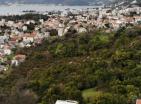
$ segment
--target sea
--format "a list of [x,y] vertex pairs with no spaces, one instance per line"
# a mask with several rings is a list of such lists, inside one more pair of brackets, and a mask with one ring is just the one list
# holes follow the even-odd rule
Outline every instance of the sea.
[[11,4],[7,5],[0,5],[0,13],[1,17],[3,15],[7,15],[5,16],[10,15],[19,15],[27,13],[22,11],[36,11],[38,13],[45,13],[51,11],[65,11],[66,9],[73,10],[81,10],[85,9],[83,10],[90,8],[88,9],[96,7],[94,6],[69,6],[55,5],[39,4]]

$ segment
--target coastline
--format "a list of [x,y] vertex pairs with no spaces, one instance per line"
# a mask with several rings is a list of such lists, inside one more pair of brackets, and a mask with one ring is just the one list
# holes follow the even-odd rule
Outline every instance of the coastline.
[[[40,13],[41,11],[41,13],[45,13],[47,11],[66,11],[64,10],[69,8],[71,10],[75,9],[76,10],[84,10],[88,8],[93,8],[98,6],[86,6],[88,5],[84,6],[76,6],[62,5],[58,5],[42,4],[11,4],[7,5],[3,4],[0,4],[0,16],[7,15],[5,16],[10,15],[20,15],[25,14],[21,11],[36,11]],[[38,7],[38,11],[37,9]]]

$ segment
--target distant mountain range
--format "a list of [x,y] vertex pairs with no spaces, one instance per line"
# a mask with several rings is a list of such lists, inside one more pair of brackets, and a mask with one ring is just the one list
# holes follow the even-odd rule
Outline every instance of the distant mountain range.
[[[51,4],[55,4],[70,5],[97,5],[108,4],[120,2],[125,1],[131,2],[135,0],[0,0],[0,3],[5,3],[3,4],[10,3],[42,3]],[[140,2],[141,0],[137,0]]]
[[95,4],[99,4],[106,3],[104,2],[108,0],[0,0],[0,3],[40,3],[55,4],[70,5],[86,5]]

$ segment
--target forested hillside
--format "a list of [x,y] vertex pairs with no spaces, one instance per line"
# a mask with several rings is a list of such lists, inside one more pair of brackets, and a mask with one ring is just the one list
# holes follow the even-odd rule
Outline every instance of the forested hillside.
[[42,45],[28,49],[19,49],[15,52],[18,53],[26,54],[28,59],[18,67],[13,67],[8,71],[1,73],[0,78],[0,104],[55,104],[56,99],[67,100],[76,100],[80,102],[80,104],[135,104],[135,100],[141,97],[141,28],[137,27],[124,29],[124,28],[119,29],[116,33],[107,33],[102,30],[95,30],[94,32],[81,34],[67,34],[63,37],[52,37],[44,41]]

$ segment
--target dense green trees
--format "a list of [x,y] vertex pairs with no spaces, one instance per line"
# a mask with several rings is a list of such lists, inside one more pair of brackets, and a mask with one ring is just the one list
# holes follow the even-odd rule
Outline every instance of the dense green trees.
[[[134,104],[136,99],[141,97],[141,53],[140,32],[139,28],[131,28],[129,33],[129,29],[121,29],[115,33],[106,33],[103,31],[97,31],[89,33],[79,34],[72,34],[71,36],[57,37],[52,37],[44,41],[42,45],[28,49],[17,50],[18,53],[22,53],[27,55],[27,60],[18,67],[8,71],[4,73],[0,78],[0,101],[3,104],[7,104],[6,101],[11,104],[21,104],[25,103],[29,104],[54,104],[57,99],[77,100],[82,104]],[[87,93],[90,98],[85,98],[85,96],[82,96],[84,91],[92,88],[96,91],[89,93]],[[12,103],[11,99],[17,99],[17,102]],[[10,98],[7,100],[5,99]]]

